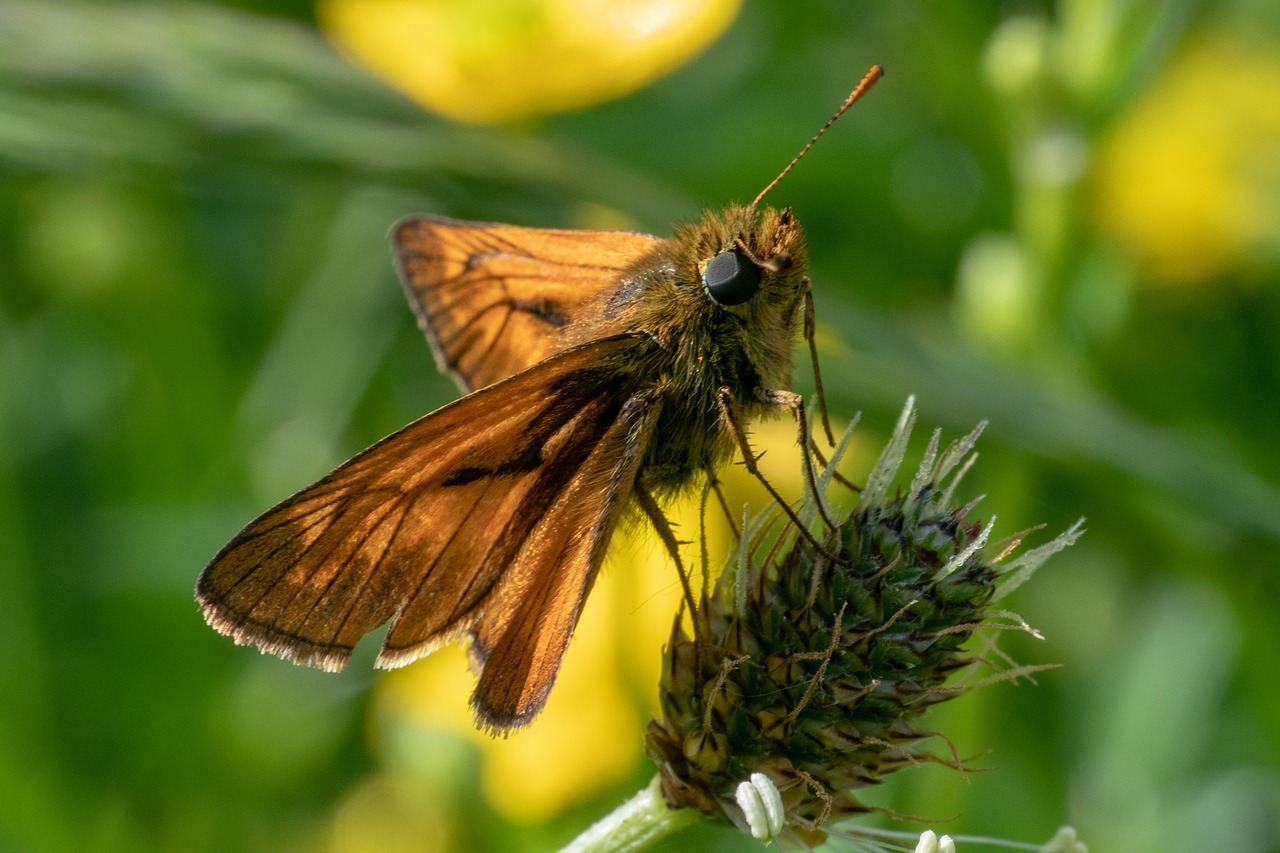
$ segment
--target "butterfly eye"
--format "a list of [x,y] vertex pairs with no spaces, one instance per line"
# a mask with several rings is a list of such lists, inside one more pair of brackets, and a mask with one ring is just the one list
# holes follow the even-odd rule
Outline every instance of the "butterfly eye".
[[704,290],[713,301],[722,305],[738,305],[747,301],[757,291],[761,274],[760,268],[735,249],[718,253],[707,265],[703,277]]

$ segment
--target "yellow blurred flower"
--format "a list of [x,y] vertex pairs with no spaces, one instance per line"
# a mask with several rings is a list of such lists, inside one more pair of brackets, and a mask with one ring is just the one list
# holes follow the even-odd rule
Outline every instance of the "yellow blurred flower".
[[351,59],[437,113],[463,122],[498,123],[585,107],[633,92],[689,59],[714,41],[735,18],[742,0],[318,0],[318,18],[331,39]]
[[1254,253],[1276,249],[1280,216],[1280,45],[1250,47],[1217,35],[1200,40],[1173,60],[1146,94],[1120,121],[1100,147],[1096,173],[1097,213],[1101,227],[1137,250],[1152,279],[1160,282],[1190,284],[1210,280],[1249,263]]
[[389,774],[376,774],[364,780],[346,793],[329,820],[302,849],[317,850],[327,853],[394,853],[399,850],[417,853],[443,853],[453,845],[455,833],[440,805],[412,777]]
[[[488,803],[510,819],[531,823],[553,815],[591,793],[632,775],[642,758],[644,724],[658,709],[657,690],[662,650],[682,598],[677,572],[656,536],[642,519],[614,538],[609,557],[591,593],[544,711],[527,727],[505,738],[493,738],[477,730],[467,701],[475,681],[460,647],[448,647],[383,679],[375,694],[375,719],[452,732],[473,741],[483,756],[482,780]],[[767,451],[760,465],[766,477],[786,495],[801,495],[794,421],[781,417],[758,425],[751,434],[756,452]],[[721,472],[730,504],[739,513],[744,501],[759,509],[767,500],[764,490],[736,464]],[[667,506],[667,515],[681,540],[697,541],[699,526],[698,499],[696,494]],[[731,532],[714,501],[708,508],[708,550],[713,571],[731,547]],[[683,558],[695,585],[701,583],[698,547],[684,547]]]
[[627,547],[626,558],[609,560],[592,592],[545,709],[529,727],[497,740],[477,730],[467,700],[475,683],[463,649],[455,646],[434,653],[427,660],[391,674],[380,686],[377,698],[379,717],[389,714],[418,725],[451,731],[472,740],[483,754],[483,785],[488,803],[511,819],[530,823],[550,816],[593,791],[626,777],[633,771],[640,756],[643,719],[633,697],[637,691],[623,670],[622,645],[651,649],[655,662],[676,605],[665,578],[646,588],[644,576],[664,567],[661,560],[630,559],[638,549]]

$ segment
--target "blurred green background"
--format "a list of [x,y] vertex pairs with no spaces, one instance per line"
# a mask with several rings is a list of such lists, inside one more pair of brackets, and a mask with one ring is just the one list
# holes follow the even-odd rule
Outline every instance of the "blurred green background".
[[[994,685],[940,709],[933,723],[991,771],[962,779],[934,767],[906,772],[870,799],[896,811],[952,821],[935,828],[1040,842],[1071,822],[1095,851],[1280,851],[1280,260],[1280,9],[1271,0],[1074,0],[1002,3],[752,1],[708,51],[646,89],[592,109],[499,127],[467,127],[435,118],[338,56],[303,0],[143,4],[0,0],[0,850],[547,850],[564,842],[653,775],[648,764],[530,824],[494,810],[479,792],[483,751],[460,737],[385,728],[369,711],[379,682],[368,650],[341,676],[305,671],[236,647],[204,626],[190,592],[206,560],[251,517],[377,438],[455,396],[451,382],[438,376],[392,274],[386,232],[411,211],[560,228],[625,223],[662,235],[703,207],[748,200],[786,163],[873,61],[888,74],[769,198],[794,208],[809,237],[830,404],[840,414],[862,409],[869,441],[885,436],[907,394],[918,394],[922,424],[957,433],[990,419],[968,487],[1007,532],[1043,522],[1050,536],[1084,514],[1089,533],[1009,602],[1047,637],[1004,644],[1021,663],[1062,662],[1035,685]],[[758,850],[732,831],[699,826],[661,849]]]

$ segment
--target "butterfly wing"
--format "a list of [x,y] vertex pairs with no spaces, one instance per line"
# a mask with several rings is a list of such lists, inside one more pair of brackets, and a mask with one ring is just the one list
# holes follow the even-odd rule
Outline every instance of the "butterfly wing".
[[527,228],[502,224],[465,222],[437,216],[415,216],[402,221],[392,231],[397,265],[409,301],[433,349],[440,369],[452,375],[464,392],[480,388],[514,375],[565,348],[564,330],[580,318],[583,307],[614,292],[623,273],[659,241],[650,235],[626,231],[586,231]]
[[[547,496],[530,502],[546,509],[541,515],[519,514],[519,525],[508,528],[497,547],[508,567],[469,633],[473,658],[481,667],[481,674],[470,703],[483,725],[496,733],[528,723],[543,707],[580,614],[581,607],[605,555],[611,535],[627,503],[660,406],[652,389],[629,396],[592,448],[572,448],[554,464],[564,464],[575,473],[566,479],[563,471],[545,471],[531,492]],[[399,626],[414,624],[415,619],[401,619],[388,637],[384,657],[403,643],[412,648],[417,639],[412,633],[397,637]]]
[[215,556],[198,581],[197,595],[210,626],[238,641],[297,662],[335,671],[345,666],[358,639],[390,620],[391,625],[377,665],[402,665],[467,632],[484,671],[473,702],[480,718],[496,730],[525,723],[541,708],[617,520],[628,499],[657,409],[650,392],[630,367],[651,343],[645,338],[621,336],[574,347],[506,381],[463,398],[394,433],[255,520]]

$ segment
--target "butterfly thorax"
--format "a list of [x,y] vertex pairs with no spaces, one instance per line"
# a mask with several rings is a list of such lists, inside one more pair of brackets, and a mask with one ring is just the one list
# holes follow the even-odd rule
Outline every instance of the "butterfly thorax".
[[[703,471],[712,470],[731,455],[735,444],[719,400],[720,389],[727,389],[748,422],[772,408],[761,400],[761,391],[790,389],[793,349],[800,330],[807,261],[803,234],[789,209],[757,211],[744,207],[731,207],[721,214],[704,212],[701,223],[679,227],[674,237],[659,242],[623,276],[590,325],[594,337],[618,334],[641,334],[652,341],[629,374],[651,384],[661,411],[641,469],[644,485],[661,494],[680,490]],[[735,250],[759,269],[759,282],[753,294],[739,304],[721,304],[714,299],[704,282],[708,265],[718,254]]]

